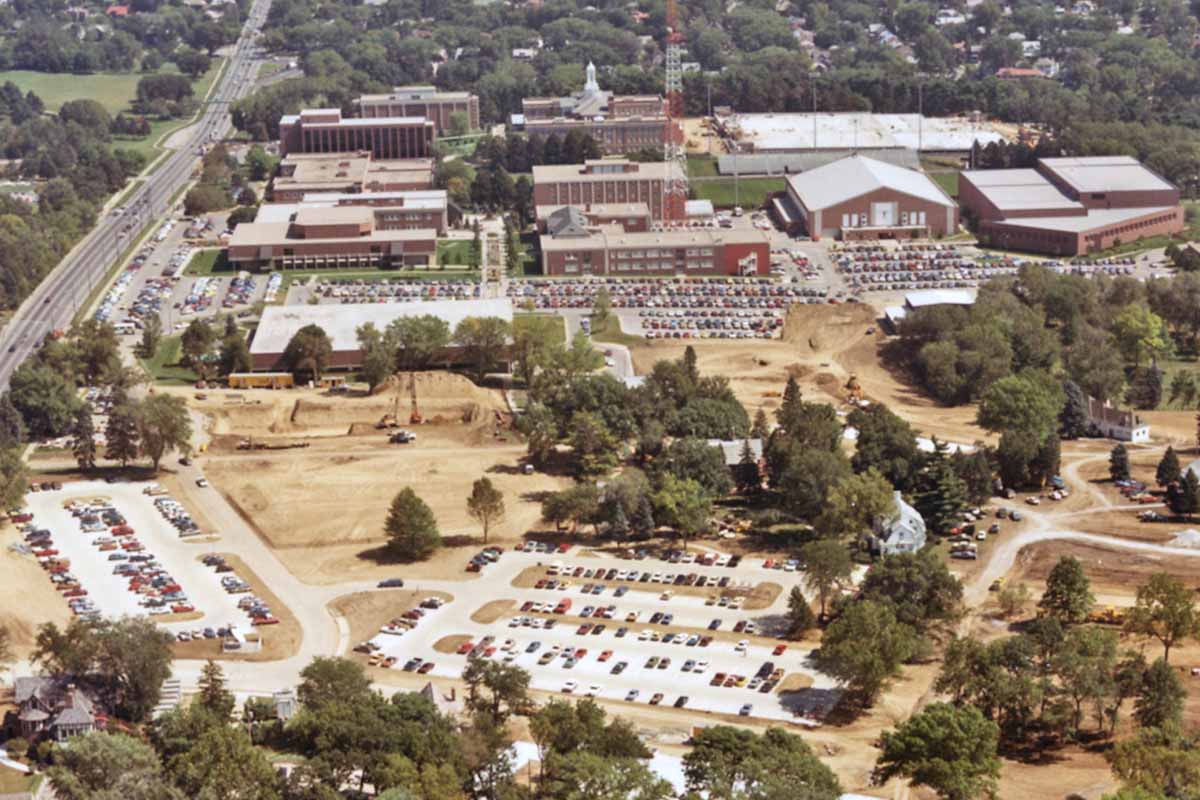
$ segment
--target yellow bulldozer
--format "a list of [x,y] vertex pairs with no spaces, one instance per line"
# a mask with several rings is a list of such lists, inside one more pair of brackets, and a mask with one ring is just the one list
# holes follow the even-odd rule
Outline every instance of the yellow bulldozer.
[[1102,609],[1096,608],[1090,611],[1087,616],[1087,622],[1104,625],[1123,625],[1126,618],[1126,609],[1108,606]]
[[844,385],[844,389],[847,396],[847,401],[853,404],[857,404],[862,402],[864,397],[862,388],[855,374],[851,374]]

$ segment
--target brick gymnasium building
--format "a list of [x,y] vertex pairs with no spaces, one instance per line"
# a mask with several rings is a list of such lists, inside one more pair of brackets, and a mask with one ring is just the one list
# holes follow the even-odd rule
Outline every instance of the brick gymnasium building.
[[665,231],[627,232],[616,226],[584,227],[575,224],[562,229],[557,235],[542,235],[540,241],[543,274],[551,276],[579,276],[596,275],[637,277],[651,275],[726,276],[768,275],[771,244],[766,236],[758,230],[688,229]]
[[[437,230],[431,229],[390,228],[380,220],[387,210],[361,206],[301,207],[285,219],[241,224],[236,227],[227,247],[227,257],[238,269],[272,270],[331,268],[386,268],[429,264],[436,250]],[[269,220],[275,220],[268,204],[259,211]]]
[[1097,157],[1040,159],[1036,169],[980,170],[961,172],[958,197],[975,222],[980,242],[997,247],[1064,256],[1076,256],[1152,236],[1177,234],[1184,229],[1184,214],[1178,189],[1128,155]]
[[342,154],[292,154],[283,159],[270,187],[269,198],[275,202],[300,202],[307,194],[331,192],[342,193],[416,191],[431,189],[433,184],[433,163],[431,159],[414,159],[381,161],[373,159],[368,151]]
[[588,63],[587,81],[583,90],[567,97],[553,98],[527,98],[522,101],[523,114],[518,119],[529,137],[565,136],[573,130],[593,137],[606,155],[618,155],[649,147],[662,146],[667,123],[663,98],[658,95],[618,95],[599,89],[594,65]]
[[958,226],[958,206],[936,183],[923,173],[858,155],[853,155],[787,178],[787,190],[771,200],[771,210],[783,228],[793,234],[805,232],[815,240],[825,237],[853,241],[884,239],[912,239],[953,234]]
[[593,160],[580,165],[549,165],[533,167],[533,201],[538,208],[569,205],[580,207],[614,204],[640,203],[647,205],[652,219],[658,221],[663,219],[663,186],[668,167],[664,162],[637,163],[624,160]]
[[[497,317],[511,323],[513,319],[512,302],[506,299],[486,299],[367,304],[363,305],[302,305],[266,306],[249,347],[253,371],[279,371],[285,368],[282,358],[287,345],[296,332],[307,325],[315,324],[325,331],[333,346],[328,368],[348,370],[361,367],[363,356],[356,333],[358,327],[367,322],[372,322],[379,331],[385,330],[392,321],[402,317],[432,315],[446,321],[452,331],[463,319],[470,317]],[[451,346],[439,356],[438,363],[460,363],[463,354]]]
[[431,153],[435,130],[434,122],[423,117],[388,117],[343,119],[340,109],[307,109],[296,115],[286,115],[279,122],[281,155],[286,156],[291,153],[338,153],[368,151],[375,159],[398,159],[427,158]]
[[477,96],[466,92],[441,92],[432,86],[405,86],[394,88],[391,93],[384,94],[364,95],[357,100],[361,118],[412,117],[425,117],[433,122],[436,135],[445,135],[449,129],[451,115],[460,112],[466,114],[469,130],[480,129],[479,101]]

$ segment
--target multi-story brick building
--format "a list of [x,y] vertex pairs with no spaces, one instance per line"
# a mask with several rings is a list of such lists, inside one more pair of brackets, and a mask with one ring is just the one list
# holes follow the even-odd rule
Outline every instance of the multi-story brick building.
[[856,241],[885,238],[908,239],[947,235],[955,232],[958,224],[958,208],[952,199],[924,173],[861,156],[853,155],[789,177],[786,191],[771,200],[771,210],[780,224],[791,233],[807,233],[815,240],[825,237]]
[[464,113],[470,130],[480,129],[479,102],[477,95],[466,92],[442,92],[431,86],[403,86],[394,88],[391,93],[366,95],[359,98],[358,103],[361,118],[412,117],[424,117],[433,121],[436,135],[446,135],[451,126],[450,119],[454,113]]
[[433,163],[431,159],[375,160],[368,151],[341,154],[306,154],[292,153],[283,159],[269,189],[269,198],[275,202],[298,202],[307,194],[315,192],[331,192],[344,193],[414,191],[431,189],[433,181]]
[[585,89],[566,97],[554,98],[527,98],[522,101],[523,113],[519,119],[529,137],[565,136],[574,130],[595,138],[605,155],[618,155],[649,147],[658,147],[664,142],[667,122],[663,97],[656,95],[615,95],[599,88],[594,65],[588,63]]
[[651,275],[730,276],[765,275],[769,274],[770,242],[762,232],[754,229],[704,229],[634,232],[627,232],[614,225],[540,236],[543,274],[554,276],[578,276],[597,275],[634,277]]
[[[274,270],[332,268],[385,268],[429,264],[436,248],[437,230],[431,229],[390,228],[379,222],[379,215],[384,211],[362,206],[301,208],[285,220],[243,223],[236,227],[227,247],[228,260],[239,268],[255,270]],[[264,206],[268,219],[272,219],[270,206]]]
[[435,129],[434,122],[424,117],[343,118],[340,109],[307,109],[296,115],[288,115],[281,118],[279,125],[281,156],[293,153],[341,153],[367,151],[376,159],[404,159],[428,157],[431,153]]
[[571,205],[579,207],[610,204],[643,203],[648,207],[652,219],[659,221],[663,219],[664,181],[669,166],[663,162],[634,162],[623,160],[593,160],[580,165],[550,165],[533,167],[534,199],[535,206],[540,207]]
[[537,208],[538,215],[537,224],[540,232],[557,235],[568,227],[584,227],[606,225],[616,225],[628,232],[643,232],[651,230],[651,218],[648,206],[644,203],[620,203],[587,205],[581,207],[571,206],[541,206]]
[[975,224],[980,241],[998,247],[1065,256],[1081,255],[1148,237],[1178,234],[1186,226],[1177,188],[1129,156],[1041,159],[1035,169],[977,170],[962,172],[959,181],[959,198]]

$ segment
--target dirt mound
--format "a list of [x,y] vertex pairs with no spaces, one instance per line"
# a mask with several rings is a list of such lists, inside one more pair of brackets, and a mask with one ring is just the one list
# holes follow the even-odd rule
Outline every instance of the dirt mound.
[[815,353],[836,348],[852,341],[851,337],[861,335],[866,328],[874,324],[876,314],[872,308],[864,304],[848,304],[844,305],[794,305],[789,308],[783,327],[782,340],[786,343],[803,345]]

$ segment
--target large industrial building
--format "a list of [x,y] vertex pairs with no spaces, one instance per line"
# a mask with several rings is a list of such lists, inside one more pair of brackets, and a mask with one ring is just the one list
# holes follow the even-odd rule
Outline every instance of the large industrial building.
[[805,233],[814,239],[833,238],[849,241],[926,238],[954,234],[958,224],[958,206],[936,183],[923,173],[862,156],[854,155],[788,178],[786,191],[771,199],[771,210],[781,226],[791,234]]
[[[436,253],[437,231],[433,229],[386,228],[377,218],[384,211],[362,206],[302,207],[280,220],[239,224],[235,229],[227,246],[227,257],[237,268],[252,270],[395,268],[429,264]],[[271,220],[271,206],[264,206]]]
[[391,93],[364,95],[357,100],[361,118],[414,117],[423,117],[432,121],[437,135],[446,135],[451,127],[451,116],[456,113],[464,113],[469,130],[478,130],[480,126],[479,101],[476,95],[463,91],[442,92],[431,86],[403,86],[394,88]]
[[[307,325],[318,325],[331,340],[332,352],[328,365],[330,369],[355,369],[361,366],[363,355],[357,336],[358,327],[369,322],[382,332],[394,320],[404,317],[432,315],[447,322],[452,331],[463,319],[471,317],[497,317],[511,323],[513,318],[512,303],[507,299],[476,299],[468,300],[388,303],[357,305],[302,305],[266,306],[249,347],[254,371],[277,371],[285,369],[283,354],[295,333]],[[457,362],[462,356],[452,346],[440,357],[448,363]]]
[[648,207],[652,218],[657,221],[663,220],[664,178],[668,173],[669,165],[663,162],[635,162],[624,160],[594,160],[582,164],[533,166],[533,199],[536,207],[573,205],[579,207],[602,204],[643,203]]
[[975,225],[980,242],[996,247],[1072,257],[1152,236],[1177,234],[1184,229],[1184,215],[1177,188],[1129,156],[1040,159],[1036,169],[978,170],[960,173],[959,198]]
[[599,88],[594,65],[588,63],[585,89],[569,96],[557,98],[525,98],[522,102],[523,113],[513,117],[514,126],[525,131],[529,137],[565,136],[573,130],[593,137],[606,155],[624,154],[648,147],[657,147],[663,144],[667,122],[663,98],[658,95],[617,95]]
[[280,153],[285,156],[291,153],[341,153],[367,151],[376,159],[399,159],[424,158],[431,155],[435,131],[434,122],[422,116],[412,117],[343,118],[340,109],[307,109],[296,115],[286,115],[279,120]]
[[539,238],[543,273],[550,276],[580,276],[597,275],[634,277],[654,275],[717,276],[738,276],[765,275],[769,274],[770,242],[763,233],[754,229],[729,230],[704,228],[661,231],[626,231],[615,225],[592,227],[583,225],[581,217],[555,235],[544,235]]
[[298,202],[306,195],[315,192],[330,192],[345,193],[429,190],[433,183],[433,163],[431,159],[375,160],[368,151],[340,154],[308,154],[292,153],[282,160],[269,190],[270,200],[277,202]]

